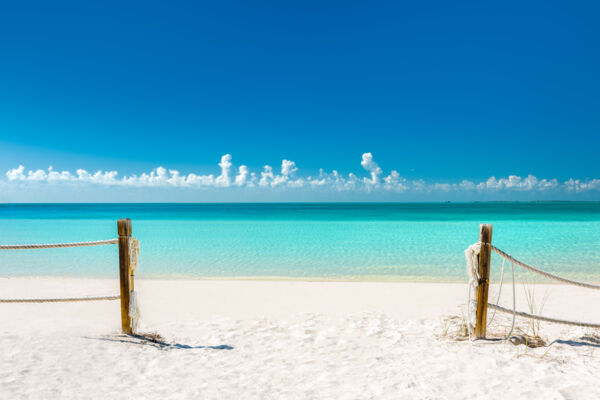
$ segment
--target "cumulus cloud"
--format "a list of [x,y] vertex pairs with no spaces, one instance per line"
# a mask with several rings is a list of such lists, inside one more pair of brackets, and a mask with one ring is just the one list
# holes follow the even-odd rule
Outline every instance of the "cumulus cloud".
[[296,166],[295,162],[287,160],[283,159],[285,160],[282,160],[282,164],[281,171],[282,175],[287,176],[293,175],[298,169]]
[[371,185],[377,185],[379,182],[379,177],[382,173],[381,169],[378,165],[373,159],[373,156],[371,152],[362,154],[362,159],[361,164],[365,170],[370,173],[370,178],[364,178],[364,183]]
[[582,181],[578,179],[572,178],[565,182],[565,185],[568,191],[577,192],[581,192],[593,190],[600,191],[600,179],[594,179],[586,181]]
[[233,165],[231,161],[232,157],[230,154],[222,155],[221,162],[218,164],[221,169],[221,174],[216,178],[215,183],[218,186],[222,187],[226,187],[230,186],[231,180],[231,170]]
[[457,192],[488,193],[511,192],[536,192],[557,191],[578,193],[593,191],[600,191],[600,179],[570,179],[562,183],[555,179],[540,179],[532,175],[522,176],[512,175],[498,178],[494,176],[480,182],[465,180],[458,182],[430,182],[420,179],[409,181],[396,170],[392,170],[386,176],[370,152],[362,155],[361,166],[367,174],[342,174],[335,170],[330,172],[320,169],[318,176],[297,176],[299,169],[294,161],[283,159],[279,171],[266,164],[258,175],[245,165],[234,166],[232,156],[228,154],[223,155],[218,165],[220,171],[219,175],[209,174],[183,174],[176,170],[158,167],[149,172],[119,177],[118,172],[113,170],[89,172],[84,169],[78,169],[74,172],[66,171],[55,171],[52,166],[47,169],[28,170],[22,165],[5,172],[5,178],[0,183],[18,185],[70,185],[81,184],[111,186],[138,187],[216,188],[247,188],[289,190],[336,191],[342,192],[353,191],[375,191],[428,193],[433,192],[446,193]]
[[25,169],[24,165],[19,165],[17,168],[9,170],[6,174],[7,177],[9,181],[21,181],[26,180],[26,177],[24,173]]
[[392,170],[388,176],[384,178],[384,189],[399,191],[399,192],[407,190],[408,188],[406,179],[400,176],[399,172]]
[[265,187],[271,185],[274,179],[274,175],[272,167],[266,164],[263,168],[263,172],[261,172],[261,178],[259,182],[259,186]]
[[492,176],[484,183],[477,184],[477,187],[481,189],[491,189],[495,190],[510,189],[527,191],[535,189],[542,190],[552,189],[558,187],[558,181],[555,179],[550,180],[544,179],[540,180],[532,175],[528,175],[527,177],[523,178],[519,176],[511,175],[507,178],[503,178],[497,179]]
[[239,168],[238,173],[235,178],[234,182],[236,186],[243,186],[247,184],[250,184],[249,179],[254,175],[251,175],[248,167],[242,164]]
[[281,167],[280,173],[276,174],[271,166],[265,165],[261,173],[261,177],[259,181],[259,186],[266,187],[290,187],[299,188],[304,186],[305,182],[303,178],[294,179],[293,176],[298,169],[296,166],[295,162],[283,159]]

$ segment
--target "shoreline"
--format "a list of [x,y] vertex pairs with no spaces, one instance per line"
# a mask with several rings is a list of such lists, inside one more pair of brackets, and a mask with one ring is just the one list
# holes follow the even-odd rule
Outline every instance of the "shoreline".
[[[206,276],[172,275],[142,276],[135,275],[135,281],[183,281],[232,282],[284,282],[329,283],[394,283],[417,284],[462,284],[466,286],[468,282],[468,278],[451,280],[441,278],[437,280],[427,276],[417,280],[413,277],[401,278],[403,277],[393,277],[389,278],[380,276],[340,277],[327,278],[325,277],[300,277],[278,276]],[[48,280],[52,279],[79,280],[113,280],[117,279],[117,274],[113,276],[104,275],[100,276],[46,275],[0,275],[0,280],[5,279],[39,279]],[[564,286],[565,284],[553,281],[547,278],[527,279],[527,280],[516,278],[515,283],[521,285],[525,284],[546,286]],[[594,278],[588,279],[578,276],[573,279],[578,279],[593,284],[600,284],[600,278]],[[512,278],[504,276],[504,285],[512,285]],[[500,283],[495,280],[491,280],[489,285],[496,285]]]
[[[283,276],[207,276],[182,275],[172,274],[168,275],[144,276],[135,275],[135,280],[154,281],[227,281],[270,282],[354,282],[358,283],[362,282],[381,283],[447,283],[466,284],[468,279],[445,280],[441,279],[437,280],[426,277],[419,279],[412,277],[405,278],[401,277],[365,276],[356,277],[350,276],[344,276],[328,278],[326,277],[305,277]],[[21,279],[25,278],[40,279],[105,279],[107,280],[116,279],[117,274],[114,276],[102,275],[96,276],[92,275],[88,276],[64,275],[24,275],[0,275],[0,279]]]

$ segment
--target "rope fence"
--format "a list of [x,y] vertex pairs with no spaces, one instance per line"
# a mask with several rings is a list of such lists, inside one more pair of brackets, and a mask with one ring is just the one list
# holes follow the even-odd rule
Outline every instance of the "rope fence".
[[18,250],[41,249],[61,248],[80,247],[92,246],[107,245],[118,244],[118,239],[109,239],[111,240],[91,241],[84,242],[66,243],[44,244],[33,244],[11,245],[0,245],[0,250]]
[[513,310],[494,304],[488,303],[488,307],[489,307],[498,311],[521,317],[542,321],[548,322],[568,325],[581,327],[594,328],[600,328],[600,324],[576,321],[565,320],[537,315],[527,313]]
[[35,299],[0,299],[0,303],[44,303],[67,302],[80,302],[91,301],[114,300],[119,300],[121,296],[102,296],[98,297],[89,297],[67,298],[57,298]]
[[132,227],[130,219],[121,219],[117,222],[118,234],[118,239],[67,243],[35,244],[0,245],[0,250],[25,250],[82,247],[119,244],[119,271],[120,295],[112,296],[97,296],[62,298],[22,298],[0,299],[0,303],[49,303],[102,301],[121,300],[121,325],[123,333],[132,334],[136,331],[140,313],[137,300],[137,296],[134,290],[134,272],[139,262],[139,241],[132,237]]
[[[475,334],[478,339],[485,338],[486,328],[487,308],[513,315],[513,328],[515,316],[541,321],[590,328],[600,328],[600,324],[595,323],[567,320],[542,316],[519,311],[516,310],[514,266],[519,266],[529,271],[566,284],[600,291],[600,285],[568,279],[532,266],[517,259],[511,255],[491,244],[492,226],[484,223],[480,227],[480,241],[470,246],[464,251],[467,263],[467,271],[470,277],[469,284],[469,292],[467,306],[469,337],[471,336],[471,325],[475,325]],[[489,277],[491,262],[491,251],[503,258],[502,276],[499,290],[501,290],[504,273],[504,267],[506,260],[511,263],[513,270],[513,310],[497,305],[500,298],[500,292],[496,304],[488,303]],[[475,290],[476,297],[474,303],[471,299],[471,290]]]
[[491,249],[499,255],[512,263],[530,271],[541,275],[547,278],[555,280],[563,283],[572,285],[591,289],[600,290],[600,285],[593,284],[576,281],[561,277],[546,271],[541,270],[523,262],[517,259],[505,252],[490,244]]
[[[64,248],[81,247],[107,245],[118,244],[118,239],[111,239],[107,240],[65,243],[41,244],[4,245],[0,245],[0,250],[20,250],[41,249]],[[97,297],[58,298],[34,299],[0,299],[0,303],[42,303],[65,302],[78,302],[91,301],[114,300],[120,299],[120,296],[101,296]]]

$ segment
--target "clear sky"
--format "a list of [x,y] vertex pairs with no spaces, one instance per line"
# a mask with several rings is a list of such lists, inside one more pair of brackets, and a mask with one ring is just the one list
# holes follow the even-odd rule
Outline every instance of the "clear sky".
[[561,199],[600,200],[600,31],[598,2],[511,1],[388,1],[208,2],[62,1],[5,1],[0,13],[0,201],[122,201],[435,200],[504,200]]

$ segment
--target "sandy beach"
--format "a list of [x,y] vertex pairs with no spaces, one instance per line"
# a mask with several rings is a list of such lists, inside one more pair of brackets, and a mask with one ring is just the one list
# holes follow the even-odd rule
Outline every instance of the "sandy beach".
[[600,2],[340,1],[169,1],[35,1],[4,1],[0,18],[0,158],[0,400],[587,400],[600,400],[600,25]]
[[[158,333],[163,339],[158,343],[120,334],[119,301],[41,304],[0,304],[1,328],[0,399],[112,398],[293,399],[462,399],[479,397],[522,399],[598,399],[599,344],[590,341],[591,330],[542,323],[539,331],[552,345],[535,349],[504,343],[475,343],[454,339],[447,317],[463,315],[467,284],[436,283],[166,280],[140,280],[136,282],[142,310],[139,333]],[[109,279],[33,278],[0,278],[1,298],[109,295],[117,293],[118,281]],[[588,306],[598,302],[597,293],[560,285],[536,285],[536,298],[547,297],[543,314],[599,322],[600,308]],[[510,325],[510,318],[498,314],[489,330],[502,334]],[[524,309],[524,290],[517,286],[518,308]],[[501,303],[510,306],[510,285],[503,292]],[[491,286],[492,298],[498,289]]]

